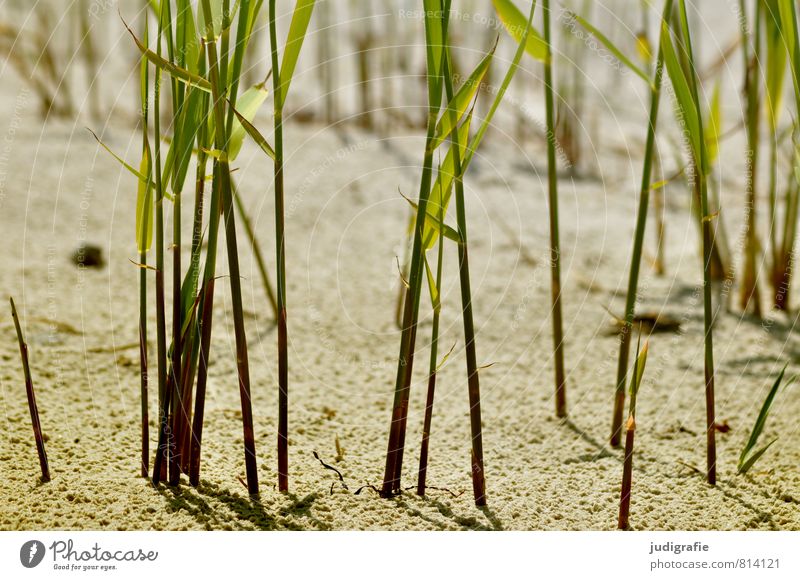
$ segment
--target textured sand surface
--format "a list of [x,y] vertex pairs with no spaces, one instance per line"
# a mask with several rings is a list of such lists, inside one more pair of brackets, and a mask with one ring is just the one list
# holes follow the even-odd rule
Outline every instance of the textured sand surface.
[[[40,483],[11,316],[0,308],[0,529],[547,529],[614,529],[616,521],[623,452],[607,447],[616,367],[617,339],[608,332],[609,313],[623,310],[643,137],[641,94],[628,105],[605,103],[595,111],[606,137],[587,154],[591,168],[602,167],[602,178],[562,179],[562,230],[569,420],[554,419],[544,141],[540,135],[520,146],[499,130],[487,143],[466,179],[478,355],[481,375],[488,509],[476,509],[471,499],[468,408],[455,249],[447,250],[441,349],[456,348],[439,376],[427,483],[436,487],[425,499],[409,492],[385,501],[363,485],[381,485],[399,336],[393,317],[399,282],[395,257],[402,254],[409,207],[396,190],[415,198],[423,135],[405,132],[383,139],[355,130],[292,124],[287,132],[287,231],[290,362],[290,494],[276,492],[276,334],[248,245],[241,244],[261,496],[252,501],[238,478],[245,476],[228,281],[220,280],[208,393],[201,486],[155,489],[139,476],[138,294],[133,231],[135,184],[77,123],[53,121],[42,127],[33,96],[11,75],[0,110],[0,133],[8,138],[1,161],[0,227],[5,250],[0,258],[0,296],[15,296],[25,326],[53,480]],[[800,430],[800,398],[794,388],[780,394],[763,437],[779,439],[748,476],[736,476],[736,463],[769,386],[784,363],[798,358],[795,316],[776,315],[765,322],[722,310],[716,323],[717,415],[731,430],[718,434],[719,484],[710,488],[697,470],[705,466],[701,275],[696,227],[682,182],[667,189],[667,274],[660,279],[643,267],[641,311],[660,311],[681,321],[681,332],[654,335],[639,403],[631,523],[636,529],[800,529]],[[238,162],[236,176],[271,265],[274,251],[271,165],[248,144]],[[430,331],[430,309],[424,298],[404,468],[404,486],[416,483]],[[724,142],[723,217],[737,255],[744,194],[740,135]],[[103,130],[108,145],[134,159],[141,138],[127,123],[114,122]],[[103,269],[79,271],[69,257],[82,239],[103,246],[107,261]],[[314,451],[342,472],[348,491],[313,456]],[[227,259],[221,250],[218,273],[227,275]],[[654,253],[652,226],[647,238],[648,257]],[[345,456],[335,462],[337,436]]]

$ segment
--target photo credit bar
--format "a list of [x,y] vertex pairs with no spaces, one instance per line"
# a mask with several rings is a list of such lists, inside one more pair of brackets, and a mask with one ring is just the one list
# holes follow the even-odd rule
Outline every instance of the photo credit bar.
[[168,575],[243,578],[255,573],[268,578],[319,578],[357,580],[362,578],[401,579],[417,576],[428,578],[483,578],[526,579],[558,577],[567,572],[570,577],[619,578],[622,573],[636,578],[779,579],[800,577],[797,553],[798,533],[789,532],[443,532],[330,532],[323,534],[312,532],[39,532],[0,532],[0,567],[4,578],[45,578],[87,575],[117,579],[170,576]]

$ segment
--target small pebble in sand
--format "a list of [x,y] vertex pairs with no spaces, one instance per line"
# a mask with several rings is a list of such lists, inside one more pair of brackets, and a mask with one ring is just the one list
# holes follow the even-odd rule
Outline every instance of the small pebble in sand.
[[102,250],[99,246],[91,244],[81,244],[73,253],[71,259],[74,265],[91,268],[102,268],[104,264],[103,254]]

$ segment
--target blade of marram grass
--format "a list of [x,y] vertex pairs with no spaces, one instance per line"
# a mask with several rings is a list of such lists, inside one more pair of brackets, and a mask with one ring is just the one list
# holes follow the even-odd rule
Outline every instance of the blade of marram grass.
[[[523,44],[526,52],[537,61],[545,62],[551,57],[547,42],[535,29],[531,28],[529,24],[522,13],[511,0],[491,0],[499,17],[505,28],[516,42]],[[533,4],[535,8],[535,2]]]
[[287,98],[290,86],[315,4],[315,0],[298,0],[296,4],[286,41],[284,47],[283,57],[280,69],[281,79],[280,92],[276,91],[276,96],[282,108]]
[[[782,369],[767,395],[751,432],[750,436],[739,457],[737,468],[738,473],[745,474],[778,438],[773,439],[763,447],[758,450],[754,451],[765,426],[767,419],[775,398],[781,386],[788,363]],[[786,384],[787,389],[797,378],[793,376]]]
[[[783,381],[783,377],[786,372],[787,363],[783,368],[767,394],[767,396],[762,405],[755,423],[748,439],[739,457],[739,462],[736,469],[740,473],[747,473],[752,466],[777,439],[777,437],[758,450],[754,451],[763,431],[767,423],[767,418]],[[793,377],[786,382],[786,388],[795,381],[797,377]]]
[[437,124],[434,140],[431,145],[434,149],[438,148],[451,133],[461,120],[474,100],[483,80],[490,68],[495,49],[493,48],[480,62],[456,94],[452,98],[447,106],[447,111],[452,111],[456,114],[446,114],[442,116]]
[[133,31],[128,26],[123,19],[123,23],[127,29],[141,53],[159,69],[162,69],[169,74],[175,79],[188,85],[193,86],[205,91],[210,92],[212,88],[207,80],[180,67],[166,59],[160,54],[149,49],[138,39]]

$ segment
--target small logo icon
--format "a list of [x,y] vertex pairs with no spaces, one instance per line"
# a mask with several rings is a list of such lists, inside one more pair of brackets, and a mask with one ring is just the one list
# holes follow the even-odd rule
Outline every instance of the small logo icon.
[[20,550],[20,560],[23,566],[27,568],[33,568],[39,565],[42,561],[45,555],[45,547],[43,543],[37,540],[31,540],[23,544]]

